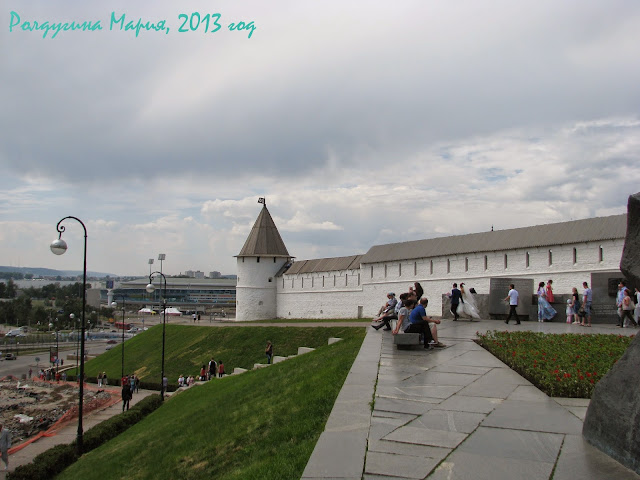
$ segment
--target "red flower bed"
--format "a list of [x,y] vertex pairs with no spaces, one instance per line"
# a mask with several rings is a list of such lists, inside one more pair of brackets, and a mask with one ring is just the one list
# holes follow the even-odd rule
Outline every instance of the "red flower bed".
[[594,335],[562,334],[557,335],[532,332],[490,331],[484,334],[478,333],[478,343],[522,376],[531,382],[548,395],[556,397],[591,398],[594,387],[601,377],[606,374],[616,361],[621,357],[633,338],[627,336],[598,334]]

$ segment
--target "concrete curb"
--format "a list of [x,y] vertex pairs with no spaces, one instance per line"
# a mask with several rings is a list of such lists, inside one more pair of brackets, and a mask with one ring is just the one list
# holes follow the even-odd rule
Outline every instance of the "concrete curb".
[[[360,350],[338,396],[323,432],[318,441],[303,473],[301,479],[360,479],[363,473],[371,418],[371,404],[374,395],[382,344],[382,336],[369,329]],[[331,458],[331,462],[327,462],[327,458]]]

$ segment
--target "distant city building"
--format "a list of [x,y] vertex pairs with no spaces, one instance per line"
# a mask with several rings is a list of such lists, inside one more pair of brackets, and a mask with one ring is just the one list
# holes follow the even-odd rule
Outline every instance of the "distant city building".
[[220,278],[221,278],[222,275],[221,274],[219,271],[213,271],[209,273],[209,278],[215,279]]
[[[199,310],[208,307],[234,307],[236,299],[236,279],[219,279],[166,277],[167,297],[168,306],[176,307],[182,310]],[[115,290],[109,291],[109,295],[119,303],[122,295],[124,295],[127,307],[140,306],[160,307],[164,284],[161,277],[154,277],[155,292],[151,295],[145,290],[148,283],[148,276],[121,283]],[[102,300],[107,302],[107,290],[102,290]]]

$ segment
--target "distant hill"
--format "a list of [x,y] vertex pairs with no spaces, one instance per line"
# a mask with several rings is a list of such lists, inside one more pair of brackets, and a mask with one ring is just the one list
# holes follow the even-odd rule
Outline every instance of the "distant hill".
[[[0,266],[0,272],[15,272],[25,274],[32,274],[35,276],[41,276],[52,277],[59,276],[63,277],[76,276],[81,276],[84,272],[75,270],[66,271],[37,267],[22,267]],[[105,277],[107,276],[114,277],[118,276],[110,273],[95,272],[87,271],[87,276],[92,277]]]

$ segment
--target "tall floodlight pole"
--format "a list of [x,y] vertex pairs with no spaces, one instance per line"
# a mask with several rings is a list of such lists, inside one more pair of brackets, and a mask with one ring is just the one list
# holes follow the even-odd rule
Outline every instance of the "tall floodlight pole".
[[50,248],[53,253],[57,255],[63,255],[67,250],[67,244],[61,237],[66,228],[62,224],[63,220],[71,219],[75,220],[82,225],[84,232],[84,251],[83,274],[82,318],[81,323],[81,352],[80,371],[79,394],[79,411],[77,441],[77,450],[80,455],[83,451],[83,398],[84,390],[83,386],[84,382],[84,350],[85,322],[86,300],[87,260],[87,232],[86,227],[82,221],[76,217],[72,216],[68,216],[61,219],[58,223],[56,227],[59,237],[51,243]]
[[152,293],[155,291],[155,287],[153,284],[153,275],[157,274],[161,275],[164,281],[163,297],[162,301],[163,307],[163,322],[162,345],[161,375],[161,399],[164,400],[165,387],[164,382],[165,374],[164,376],[165,354],[165,342],[166,334],[165,336],[166,324],[166,310],[167,306],[166,295],[166,288],[167,284],[165,275],[160,272],[154,272],[149,275],[149,283],[146,288],[147,292]]
[[166,258],[166,254],[162,253],[161,252],[158,256],[158,260],[160,261],[160,273],[163,273],[163,262]]

